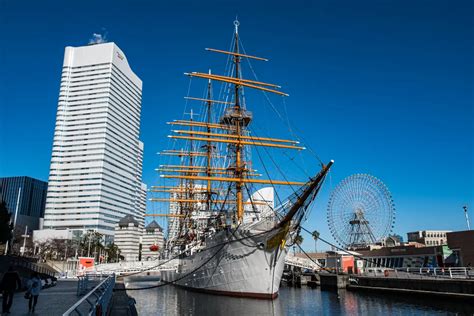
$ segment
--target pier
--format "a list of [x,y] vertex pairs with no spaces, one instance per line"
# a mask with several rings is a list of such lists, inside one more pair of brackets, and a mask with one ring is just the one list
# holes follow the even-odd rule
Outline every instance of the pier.
[[432,296],[459,299],[466,299],[474,302],[474,276],[469,268],[422,269],[409,269],[387,270],[383,273],[367,273],[360,275],[353,275],[349,276],[349,282],[346,289],[355,291],[359,290],[377,292],[395,293],[422,296]]
[[459,299],[474,301],[474,271],[469,267],[427,268],[369,268],[357,273],[346,273],[332,269],[322,269],[312,260],[289,255],[285,261],[286,269],[282,281],[289,286],[299,287],[306,285],[313,287],[320,286],[322,290],[332,290],[347,289],[353,291],[364,291],[424,296],[430,296]]

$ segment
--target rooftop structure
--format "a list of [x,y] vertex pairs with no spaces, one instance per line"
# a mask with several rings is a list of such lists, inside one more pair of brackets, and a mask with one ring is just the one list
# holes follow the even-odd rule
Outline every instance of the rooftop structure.
[[417,242],[423,244],[427,246],[432,246],[443,245],[447,244],[447,238],[446,234],[450,232],[446,230],[424,230],[420,231],[411,232],[407,233],[408,242]]
[[140,243],[142,232],[142,228],[140,228],[140,223],[131,215],[127,215],[118,221],[115,228],[115,237],[114,242],[120,250],[121,254],[126,261],[135,261],[139,260]]
[[164,247],[164,241],[163,230],[161,226],[154,220],[146,226],[143,233],[142,238],[142,257],[141,255],[142,260],[153,260],[158,259]]

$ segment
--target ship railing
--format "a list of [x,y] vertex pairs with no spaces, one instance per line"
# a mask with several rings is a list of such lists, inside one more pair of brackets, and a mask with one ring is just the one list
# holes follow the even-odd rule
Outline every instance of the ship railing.
[[115,284],[115,273],[107,277],[66,311],[62,316],[79,315],[96,315],[105,316],[107,315]]
[[391,268],[379,268],[376,267],[372,268],[365,268],[363,272],[359,275],[378,277],[385,277],[409,279],[431,279],[435,278],[454,279],[474,279],[474,270],[470,267],[425,267]]

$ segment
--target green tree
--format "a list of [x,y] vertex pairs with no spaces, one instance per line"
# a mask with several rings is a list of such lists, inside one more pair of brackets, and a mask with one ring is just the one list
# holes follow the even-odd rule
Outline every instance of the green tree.
[[314,232],[313,230],[312,236],[314,240],[315,244],[314,251],[316,254],[317,250],[317,241],[319,238],[320,234],[319,232],[315,230]]
[[9,213],[6,204],[6,202],[2,200],[0,204],[0,244],[4,244],[8,241],[14,236],[12,236],[13,224],[10,222],[11,218],[11,213]]
[[298,246],[302,246],[300,245],[302,244],[304,239],[303,238],[302,236],[298,234],[299,235],[295,236],[294,241],[294,243],[298,245]]
[[121,255],[121,251],[117,245],[113,243],[106,248],[107,260],[109,262],[118,262],[118,260],[122,257]]
[[81,254],[82,256],[86,255],[91,256],[95,256],[93,257],[98,261],[99,253],[105,250],[105,248],[102,241],[103,241],[103,235],[98,232],[94,231],[88,231],[87,233],[82,236],[82,239],[80,245],[81,250]]

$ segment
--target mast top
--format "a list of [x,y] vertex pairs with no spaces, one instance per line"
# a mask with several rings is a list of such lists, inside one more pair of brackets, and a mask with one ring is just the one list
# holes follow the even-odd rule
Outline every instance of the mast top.
[[235,33],[238,34],[238,28],[240,24],[240,23],[237,18],[237,16],[233,23],[235,27]]

